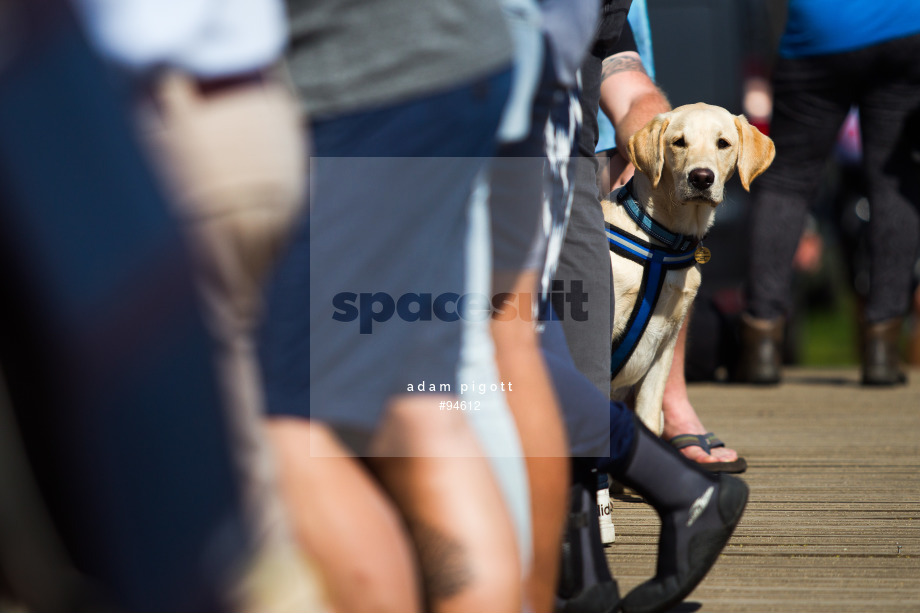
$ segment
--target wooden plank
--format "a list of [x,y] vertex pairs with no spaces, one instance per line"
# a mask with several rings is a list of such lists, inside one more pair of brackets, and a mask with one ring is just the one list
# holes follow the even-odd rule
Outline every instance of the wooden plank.
[[[690,385],[691,400],[707,426],[746,457],[750,469],[742,476],[751,488],[750,503],[741,524],[714,569],[677,611],[726,612],[897,612],[920,611],[920,370],[911,371],[908,386],[886,389],[860,387],[857,369],[788,369],[783,384],[773,387],[706,384]],[[654,573],[659,523],[653,510],[628,492],[613,499],[617,542],[607,549],[608,562],[624,594]]]

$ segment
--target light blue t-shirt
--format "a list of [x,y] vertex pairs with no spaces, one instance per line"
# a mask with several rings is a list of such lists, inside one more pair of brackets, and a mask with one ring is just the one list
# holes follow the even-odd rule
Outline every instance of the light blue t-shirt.
[[782,57],[793,58],[851,51],[920,32],[920,0],[789,0],[787,22],[780,44],[779,52]]
[[[634,0],[628,14],[628,19],[643,66],[650,77],[654,80],[654,66],[651,34],[648,17],[646,0]],[[615,130],[610,120],[603,111],[598,110],[598,142],[595,153],[616,148],[615,135]]]

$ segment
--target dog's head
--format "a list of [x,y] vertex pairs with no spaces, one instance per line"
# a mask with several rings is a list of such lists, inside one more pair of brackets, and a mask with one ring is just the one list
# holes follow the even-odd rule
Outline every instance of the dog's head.
[[771,140],[754,127],[742,116],[734,116],[723,108],[701,103],[682,106],[657,116],[630,138],[628,146],[628,155],[637,170],[645,174],[655,190],[663,183],[672,199],[682,203],[719,205],[724,197],[724,185],[737,168],[742,186],[749,191],[752,180],[769,168],[776,151]]

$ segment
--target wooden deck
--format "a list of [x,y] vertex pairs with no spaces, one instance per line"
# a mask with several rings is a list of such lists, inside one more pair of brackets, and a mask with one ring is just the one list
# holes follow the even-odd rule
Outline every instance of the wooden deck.
[[[891,389],[872,389],[859,386],[857,369],[787,370],[783,385],[766,388],[731,385],[701,384],[691,386],[690,397],[707,427],[746,457],[750,468],[742,476],[752,489],[749,505],[736,533],[709,575],[676,612],[920,612],[920,370],[912,371],[909,386]],[[617,541],[607,549],[609,565],[624,593],[654,573],[658,520],[651,508],[628,494],[613,501]]]

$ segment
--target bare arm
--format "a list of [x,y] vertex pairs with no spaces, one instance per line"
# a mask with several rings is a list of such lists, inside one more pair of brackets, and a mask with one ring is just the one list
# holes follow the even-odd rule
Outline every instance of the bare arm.
[[629,138],[657,114],[670,110],[670,105],[667,99],[645,71],[638,54],[632,51],[625,51],[606,58],[602,66],[600,106],[611,120],[616,130],[616,141],[619,151],[625,151]]

